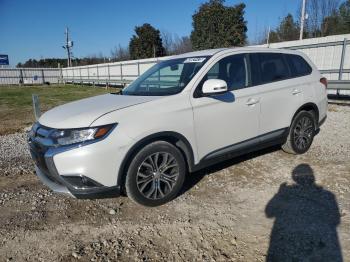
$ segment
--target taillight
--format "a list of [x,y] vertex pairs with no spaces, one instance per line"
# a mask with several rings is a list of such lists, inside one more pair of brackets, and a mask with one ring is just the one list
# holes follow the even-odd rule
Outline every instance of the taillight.
[[323,77],[320,79],[320,83],[322,83],[325,87],[326,89],[328,85],[328,83],[327,78]]

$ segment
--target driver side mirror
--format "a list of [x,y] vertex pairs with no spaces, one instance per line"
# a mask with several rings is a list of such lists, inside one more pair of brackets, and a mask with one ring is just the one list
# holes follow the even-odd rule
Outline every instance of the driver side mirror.
[[226,81],[219,79],[209,79],[204,82],[202,89],[202,93],[205,95],[213,95],[226,93],[228,90],[227,84]]

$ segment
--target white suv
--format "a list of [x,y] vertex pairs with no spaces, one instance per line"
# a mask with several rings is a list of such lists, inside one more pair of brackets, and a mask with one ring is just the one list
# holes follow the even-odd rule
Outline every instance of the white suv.
[[36,163],[36,171],[39,178],[54,191],[69,194],[79,198],[91,198],[113,196],[124,192],[137,203],[148,206],[160,205],[174,198],[182,187],[185,177],[190,173],[217,162],[279,143],[287,153],[300,154],[305,153],[311,145],[313,138],[326,118],[327,106],[326,80],[308,58],[302,53],[296,51],[255,48],[236,48],[201,51],[172,57],[155,65],[118,94],[106,94],[66,104],[55,108],[42,115],[29,134],[29,143],[32,156]]

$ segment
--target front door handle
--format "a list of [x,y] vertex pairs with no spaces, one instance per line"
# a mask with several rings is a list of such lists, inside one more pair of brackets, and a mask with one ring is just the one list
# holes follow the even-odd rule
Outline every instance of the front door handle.
[[300,91],[302,90],[297,89],[293,89],[292,94],[292,95],[296,95],[302,92]]
[[249,98],[246,103],[246,105],[251,106],[251,105],[255,105],[255,104],[259,103],[259,99],[251,98]]

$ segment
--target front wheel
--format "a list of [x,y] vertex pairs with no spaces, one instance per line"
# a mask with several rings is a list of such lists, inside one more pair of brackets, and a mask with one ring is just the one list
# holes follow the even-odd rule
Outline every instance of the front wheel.
[[300,111],[295,117],[292,122],[287,140],[282,146],[282,148],[285,152],[293,154],[302,154],[308,151],[313,141],[315,134],[315,123],[316,123],[314,114],[308,111]]
[[182,154],[176,147],[169,143],[164,141],[157,141],[146,146],[139,151],[131,162],[128,169],[126,179],[125,186],[127,194],[133,201],[145,206],[159,206],[173,199],[179,193],[184,181],[186,173],[186,165]]

